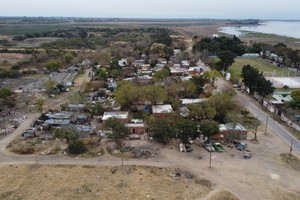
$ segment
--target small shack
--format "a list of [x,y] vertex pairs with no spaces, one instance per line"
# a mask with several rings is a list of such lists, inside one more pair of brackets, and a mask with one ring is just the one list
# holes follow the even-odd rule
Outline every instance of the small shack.
[[247,138],[247,129],[240,124],[238,123],[229,123],[225,124],[220,124],[219,127],[219,133],[215,135],[210,137],[210,139],[215,140],[224,140],[228,141],[233,140],[242,140]]
[[169,116],[173,113],[173,109],[171,105],[170,104],[167,104],[163,105],[153,105],[152,108],[152,113],[154,117],[161,118],[165,118]]

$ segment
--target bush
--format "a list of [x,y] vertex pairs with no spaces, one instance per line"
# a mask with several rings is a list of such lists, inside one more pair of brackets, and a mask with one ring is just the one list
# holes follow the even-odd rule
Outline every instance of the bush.
[[82,153],[86,151],[87,150],[84,143],[80,140],[74,140],[76,141],[72,141],[68,146],[68,149],[69,153],[77,155]]

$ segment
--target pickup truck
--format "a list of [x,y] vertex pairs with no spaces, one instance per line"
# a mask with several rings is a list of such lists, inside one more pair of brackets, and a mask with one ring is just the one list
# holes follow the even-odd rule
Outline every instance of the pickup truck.
[[222,147],[220,143],[216,143],[212,142],[212,146],[215,148],[216,152],[225,152],[224,148]]

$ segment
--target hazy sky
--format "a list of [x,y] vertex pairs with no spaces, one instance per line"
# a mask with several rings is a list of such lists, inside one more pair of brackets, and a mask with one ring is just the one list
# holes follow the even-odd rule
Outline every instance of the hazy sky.
[[147,0],[149,1],[143,0],[0,0],[0,16],[62,16],[85,17],[98,17],[145,18],[247,18],[270,19],[295,19],[300,20],[300,0]]

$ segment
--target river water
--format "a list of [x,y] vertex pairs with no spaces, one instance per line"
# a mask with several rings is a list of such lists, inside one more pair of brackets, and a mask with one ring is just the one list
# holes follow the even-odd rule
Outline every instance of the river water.
[[232,35],[241,36],[247,33],[248,32],[256,32],[269,34],[273,34],[283,36],[291,37],[295,38],[300,39],[300,22],[298,21],[265,21],[260,24],[262,25],[254,26],[232,26],[224,27],[220,28],[220,32]]

